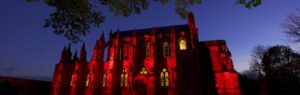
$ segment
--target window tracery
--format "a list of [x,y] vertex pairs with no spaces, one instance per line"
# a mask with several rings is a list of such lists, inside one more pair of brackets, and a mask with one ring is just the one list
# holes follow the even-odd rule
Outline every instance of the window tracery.
[[145,75],[148,73],[145,67],[142,67],[140,74]]
[[86,81],[86,86],[90,85],[89,84],[89,77],[90,77],[88,73]]
[[106,87],[107,85],[108,78],[107,77],[107,72],[105,72],[103,76],[102,85],[102,87]]
[[74,77],[74,74],[72,74],[70,84],[70,86],[72,86]]
[[151,43],[147,42],[146,47],[146,58],[148,58],[150,54],[150,44]]
[[164,42],[163,45],[163,54],[164,58],[167,58],[170,54],[170,50],[168,42]]
[[121,76],[121,87],[126,87],[127,86],[128,78],[128,73],[127,75],[126,70],[123,70]]
[[167,87],[169,86],[169,75],[166,68],[163,68],[161,73],[160,74],[160,78],[161,86],[164,87],[164,86]]

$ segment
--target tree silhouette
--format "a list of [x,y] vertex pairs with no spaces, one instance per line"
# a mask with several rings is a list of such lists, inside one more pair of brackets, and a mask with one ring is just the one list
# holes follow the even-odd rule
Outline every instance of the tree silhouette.
[[287,46],[278,45],[270,47],[264,46],[258,46],[253,49],[252,54],[251,65],[250,70],[254,71],[259,73],[265,77],[267,81],[267,86],[270,92],[268,92],[272,95],[276,93],[282,93],[280,94],[287,93],[296,93],[299,86],[298,80],[299,80],[300,71],[299,64],[300,66],[299,59],[299,54],[295,53],[291,48]]
[[[285,30],[283,31],[292,41],[296,42],[300,42],[300,14],[291,14],[287,16],[285,21],[283,22],[282,27]],[[297,9],[297,12],[300,13],[300,9]]]
[[270,47],[259,45],[255,47],[254,47],[252,51],[251,57],[250,64],[251,65],[250,70],[256,72],[256,73],[260,73],[262,70],[263,69],[262,64],[263,64],[262,62],[265,51],[268,51],[266,50]]
[[[115,16],[121,15],[127,17],[133,14],[140,14],[144,10],[148,9],[151,2],[159,2],[163,5],[167,4],[171,1],[167,0],[43,0],[49,6],[56,8],[55,12],[51,13],[48,19],[46,19],[44,27],[50,27],[53,29],[54,33],[58,35],[62,35],[70,41],[75,42],[81,41],[81,37],[86,35],[88,33],[91,26],[98,27],[104,22],[105,16],[100,12],[101,8],[108,7],[109,11],[113,12]],[[191,6],[200,4],[203,0],[175,0],[175,7],[176,5],[175,11],[181,18],[185,19],[188,12],[187,8]],[[243,5],[247,8],[255,7],[261,4],[262,0],[236,0],[237,4]],[[40,1],[38,0],[26,0],[30,2]]]
[[259,95],[259,90],[260,90],[258,86],[259,86],[259,81],[257,79],[257,74],[252,71],[248,71],[250,70],[239,73],[239,84],[241,92],[242,95]]

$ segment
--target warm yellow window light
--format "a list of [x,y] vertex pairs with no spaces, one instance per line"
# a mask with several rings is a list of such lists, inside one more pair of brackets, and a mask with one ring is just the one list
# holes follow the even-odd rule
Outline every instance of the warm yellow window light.
[[90,85],[89,84],[89,77],[90,77],[88,73],[86,81],[86,86]]
[[127,86],[128,78],[128,74],[126,72],[125,77],[124,82],[125,80],[124,85],[125,86]]
[[161,74],[160,72],[160,77],[161,83],[160,81],[161,85],[162,86],[167,86],[165,87],[169,86],[169,76],[166,68],[163,68]]
[[102,80],[103,84],[102,82],[102,87],[106,87],[107,85],[107,73],[104,73],[103,78],[103,82]]
[[127,76],[126,70],[123,70],[121,76],[121,87],[126,86],[127,86],[128,74]]
[[184,39],[180,39],[179,42],[179,46],[180,50],[186,50],[187,49],[186,42]]
[[74,75],[72,73],[70,84],[71,87],[73,83],[73,81]]
[[162,71],[160,74],[161,86],[164,86],[164,73]]
[[145,67],[142,67],[142,69],[140,73],[141,74],[146,75],[148,73]]
[[165,72],[165,86],[169,86],[169,76],[167,72]]
[[146,46],[146,58],[148,58],[150,54],[150,43],[147,43]]

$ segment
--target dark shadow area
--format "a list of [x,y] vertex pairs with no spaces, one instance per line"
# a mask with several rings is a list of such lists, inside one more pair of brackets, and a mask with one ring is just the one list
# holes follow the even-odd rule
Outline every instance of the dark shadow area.
[[241,74],[239,74],[239,81],[241,92],[242,95],[259,95],[259,81],[256,79],[252,79],[245,75]]
[[50,95],[51,82],[45,81],[32,80],[24,79],[14,78],[8,77],[4,77],[0,76],[0,95]]
[[18,95],[17,90],[18,92],[17,88],[12,86],[10,81],[6,80],[2,81],[0,83],[0,91],[1,95]]

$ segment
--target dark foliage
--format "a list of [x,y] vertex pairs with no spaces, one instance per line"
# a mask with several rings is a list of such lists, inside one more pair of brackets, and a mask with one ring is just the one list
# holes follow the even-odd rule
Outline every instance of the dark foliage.
[[[86,35],[88,33],[91,26],[98,27],[105,21],[105,17],[99,10],[104,7],[108,7],[109,11],[113,12],[115,16],[121,15],[127,17],[133,14],[140,14],[144,10],[148,9],[152,1],[153,2],[158,2],[165,6],[167,4],[171,1],[167,0],[112,0],[44,0],[45,3],[50,6],[56,8],[56,11],[50,14],[48,19],[46,19],[44,27],[48,28],[48,27],[52,28],[54,33],[58,35],[62,35],[70,41],[74,43],[81,41],[81,37]],[[200,4],[203,0],[175,0],[175,7],[176,5],[175,11],[181,18],[185,19],[188,12],[188,8],[191,6]],[[243,5],[247,8],[255,7],[261,4],[262,0],[237,0],[237,4]],[[29,2],[40,1],[38,0],[26,0]]]
[[91,8],[91,6],[88,1],[84,0],[46,0],[47,4],[51,6],[55,6],[56,7],[56,11],[55,12],[50,14],[48,19],[45,20],[45,24],[44,27],[50,27],[54,29],[54,33],[58,35],[62,35],[68,39],[69,40],[76,43],[77,42],[81,40],[80,38],[81,36],[85,36],[89,31],[90,26],[98,26],[102,23],[104,22],[104,16],[99,12],[98,12],[93,8]]
[[262,1],[263,0],[237,0],[237,3],[244,5],[245,5],[246,8],[251,9],[252,7],[256,7],[260,5],[261,5]]
[[299,84],[300,66],[300,63],[299,65],[300,59],[299,54],[298,54],[288,47],[286,46],[277,45],[275,46],[269,47],[259,46],[255,47],[252,54],[251,65],[250,69],[255,72],[259,73],[260,81],[260,86],[265,85],[266,85],[267,91],[270,95],[283,95],[281,94],[295,95],[295,93],[299,93],[300,92],[296,89],[299,89],[300,85]]
[[239,74],[239,82],[241,93],[243,95],[259,95],[259,81],[255,79],[249,78],[248,76],[243,74]]

